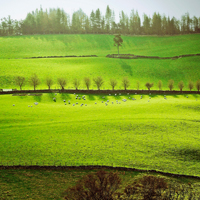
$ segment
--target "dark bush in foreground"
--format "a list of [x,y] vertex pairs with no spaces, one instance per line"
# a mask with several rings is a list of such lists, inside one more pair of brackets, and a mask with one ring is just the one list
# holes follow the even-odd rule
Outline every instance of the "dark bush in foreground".
[[117,189],[119,188],[121,181],[117,173],[110,172],[108,173],[104,171],[100,170],[102,171],[99,171],[94,174],[89,174],[83,177],[83,179],[77,182],[77,184],[73,187],[68,188],[65,193],[66,194],[65,199],[70,200],[81,200],[85,199],[90,200],[114,200],[114,195]]
[[65,193],[65,199],[70,200],[136,200],[134,199],[146,200],[196,200],[200,198],[199,188],[194,188],[189,184],[182,184],[175,182],[169,182],[164,178],[157,176],[149,175],[145,175],[142,177],[136,178],[133,183],[126,186],[122,193],[117,191],[120,187],[121,180],[117,173],[101,171],[91,174],[86,175],[83,179],[78,181],[76,185],[67,189]]

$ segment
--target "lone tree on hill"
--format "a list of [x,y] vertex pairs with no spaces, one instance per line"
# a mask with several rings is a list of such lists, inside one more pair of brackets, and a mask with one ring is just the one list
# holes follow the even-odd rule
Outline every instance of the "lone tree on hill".
[[128,78],[129,77],[124,77],[122,80],[122,85],[124,88],[125,91],[130,85],[130,82]]
[[47,85],[49,90],[50,90],[52,85],[53,85],[53,79],[51,77],[47,77],[46,80],[46,85]]
[[184,85],[183,81],[180,81],[178,84],[178,86],[180,90],[181,92],[184,87]]
[[60,86],[63,91],[64,89],[64,88],[67,84],[67,82],[65,78],[60,78],[62,77],[58,78],[58,83]]
[[148,89],[149,91],[152,86],[153,88],[154,83],[147,82],[145,85]]
[[93,82],[94,80],[96,87],[97,85],[98,90],[100,90],[100,88],[103,84],[104,83],[103,78],[99,76],[100,77],[93,78]]
[[117,84],[117,80],[113,78],[111,79],[110,80],[110,85],[112,86],[112,90],[114,90],[114,89]]
[[25,77],[19,76],[18,75],[15,79],[16,85],[17,85],[21,88],[19,89],[22,90],[22,87],[25,83]]
[[30,78],[30,85],[34,87],[34,91],[36,88],[40,83],[40,81],[37,75],[35,74],[33,74]]
[[91,79],[89,77],[85,77],[84,80],[84,82],[87,88],[88,91],[91,85]]
[[171,92],[174,87],[174,81],[172,79],[168,81],[168,86],[170,90]]
[[114,42],[114,46],[117,46],[118,50],[118,57],[119,55],[119,46],[122,46],[123,40],[124,39],[122,39],[120,34],[116,34],[114,38],[113,37]]

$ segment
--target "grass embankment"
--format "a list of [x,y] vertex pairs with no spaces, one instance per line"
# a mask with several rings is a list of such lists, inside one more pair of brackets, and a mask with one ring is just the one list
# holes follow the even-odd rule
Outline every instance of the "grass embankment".
[[[165,100],[163,96],[152,96],[151,100],[147,94],[141,100],[139,95],[111,96],[103,96],[88,95],[85,100],[75,99],[76,95],[62,94],[45,94],[41,96],[18,96],[4,95],[0,97],[1,113],[0,120],[1,124],[0,129],[0,139],[1,143],[0,154],[0,162],[5,165],[29,165],[33,164],[44,165],[89,165],[93,164],[121,166],[132,167],[142,169],[151,169],[173,173],[200,176],[199,155],[200,155],[199,146],[199,120],[200,116],[199,111],[199,103],[200,99],[199,95],[179,96],[169,96]],[[57,101],[53,102],[53,97],[57,97]],[[121,100],[127,98],[127,103]],[[33,105],[37,101],[40,105]],[[107,105],[106,107],[105,103],[108,99]],[[138,100],[132,100],[133,97]],[[66,100],[66,106],[63,100]],[[81,107],[81,103],[85,104]],[[69,99],[71,103],[68,104]]]
[[[77,55],[92,55],[105,56],[108,54],[113,54],[117,52],[117,48],[113,46],[113,35],[32,35],[30,36],[23,36],[1,37],[0,40],[0,58],[6,59],[7,58],[19,58],[39,56],[54,56]],[[199,48],[200,34],[193,34],[191,35],[165,36],[122,36],[124,41],[122,47],[120,47],[120,53],[127,53],[150,56],[175,56],[185,54],[191,54],[200,53]]]
[[[188,90],[188,81],[191,80],[195,82],[199,79],[200,75],[199,65],[200,61],[200,57],[194,57],[182,58],[175,60],[166,60],[144,59],[129,60],[105,58],[97,57],[99,58],[66,58],[44,59],[30,59],[26,60],[18,59],[2,59],[0,63],[0,88],[19,88],[15,83],[15,78],[17,75],[26,77],[26,83],[23,89],[34,89],[28,82],[28,80],[33,73],[37,74],[41,82],[37,89],[47,89],[45,78],[48,76],[52,77],[54,81],[52,88],[59,88],[57,81],[57,78],[62,77],[66,78],[68,81],[66,88],[74,88],[73,83],[73,78],[78,78],[81,82],[80,88],[86,88],[83,82],[83,78],[86,76],[92,79],[98,76],[102,76],[105,82],[102,89],[111,89],[110,82],[109,84],[110,78],[114,78],[119,82],[115,89],[123,89],[122,84],[122,77],[127,76],[130,81],[130,87],[127,89],[137,89],[136,82],[140,81],[140,89],[145,89],[145,82],[154,82],[154,87],[151,89],[158,89],[157,85],[159,80],[162,80],[164,90],[169,90],[168,85],[168,80],[173,79],[174,81],[174,89],[179,90],[178,86],[178,82],[183,81],[185,85],[184,90]],[[92,84],[91,88],[96,89],[96,85]]]
[[[95,172],[99,169],[92,169],[85,170],[81,169],[55,170],[49,169],[45,170],[41,169],[36,170],[24,169],[1,169],[0,174],[0,184],[1,188],[0,193],[0,198],[5,199],[38,199],[42,200],[53,199],[63,199],[64,192],[68,187],[73,185],[80,179],[85,175],[89,173]],[[129,184],[133,182],[134,178],[146,174],[145,173],[130,171],[123,171],[118,170],[119,175],[122,180],[122,185],[119,191],[123,192],[123,188]],[[186,184],[191,183],[195,187],[199,187],[200,183],[199,180],[190,178],[170,178],[165,176],[165,178],[170,180],[177,181],[182,184]],[[117,171],[115,170],[105,170],[108,171]]]

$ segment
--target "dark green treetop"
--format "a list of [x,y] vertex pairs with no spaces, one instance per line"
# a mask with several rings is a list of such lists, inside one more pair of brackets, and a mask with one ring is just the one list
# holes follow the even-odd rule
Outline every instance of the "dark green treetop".
[[114,46],[117,46],[118,50],[118,56],[119,54],[119,46],[122,46],[123,40],[124,39],[122,39],[120,34],[116,34],[114,38],[113,37],[114,42]]

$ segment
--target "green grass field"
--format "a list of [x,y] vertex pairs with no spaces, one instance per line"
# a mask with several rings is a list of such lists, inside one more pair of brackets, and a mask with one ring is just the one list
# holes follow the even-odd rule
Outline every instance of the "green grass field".
[[[66,78],[68,82],[66,88],[74,88],[73,83],[73,78],[78,78],[81,82],[80,88],[86,89],[83,80],[86,76],[92,79],[98,76],[102,76],[105,82],[101,89],[111,89],[110,82],[110,78],[115,78],[118,82],[116,89],[123,89],[122,84],[122,77],[127,76],[130,81],[130,85],[129,89],[137,89],[136,84],[138,80],[140,83],[140,89],[145,89],[145,83],[149,81],[154,83],[153,89],[157,90],[158,88],[157,84],[160,79],[163,83],[163,89],[168,90],[168,80],[173,79],[174,81],[174,89],[179,90],[178,86],[178,82],[183,81],[185,85],[184,90],[189,90],[187,86],[190,79],[195,82],[199,79],[200,75],[199,65],[200,61],[200,56],[198,57],[181,58],[176,60],[165,60],[143,59],[130,60],[122,59],[116,59],[100,57],[96,58],[65,58],[43,59],[24,59],[26,60],[18,59],[2,59],[0,63],[0,88],[20,88],[15,83],[15,78],[17,75],[26,77],[26,83],[23,89],[34,89],[29,83],[28,80],[33,73],[37,74],[41,82],[37,89],[48,89],[45,79],[48,76],[52,77],[54,81],[52,88],[60,88],[57,82],[57,78],[62,77]],[[92,83],[91,89],[97,89],[95,85]]]
[[[39,56],[54,56],[77,55],[92,55],[105,56],[109,54],[117,53],[117,48],[113,44],[113,35],[73,35],[38,35],[24,36],[0,37],[0,58],[19,58]],[[120,49],[120,53],[129,53],[138,55],[155,56],[175,56],[179,55],[186,54],[200,53],[199,46],[200,38],[200,34],[194,34],[190,35],[166,36],[121,36],[124,41],[122,46]]]
[[[168,80],[173,79],[175,82],[174,89],[178,89],[178,82],[183,81],[185,85],[184,90],[188,90],[187,85],[189,80],[196,82],[200,76],[199,64],[200,60],[200,56],[181,58],[174,60],[137,59],[135,60],[117,59],[105,58],[107,54],[117,53],[117,48],[113,46],[113,35],[34,35],[36,36],[2,37],[0,39],[0,88],[17,88],[14,80],[17,75],[26,77],[26,85],[22,88],[27,89],[32,89],[28,81],[31,75],[35,73],[39,76],[41,83],[37,89],[43,89],[47,88],[45,82],[46,76],[51,76],[54,80],[53,88],[58,88],[57,79],[62,76],[68,80],[67,88],[73,88],[73,79],[77,78],[82,81],[80,87],[85,88],[83,81],[84,76],[88,76],[92,79],[97,76],[102,76],[105,82],[102,89],[111,89],[109,82],[110,78],[116,78],[118,82],[117,89],[124,89],[121,85],[122,77],[127,76],[130,80],[130,89],[136,89],[136,82],[140,81],[140,89],[145,89],[145,83],[149,81],[154,83],[153,89],[158,89],[157,84],[160,79],[163,83],[163,89],[168,89],[167,84]],[[161,57],[200,53],[199,45],[200,39],[200,34],[194,34],[192,35],[170,36],[159,37],[153,36],[122,36],[124,41],[123,45],[120,49],[120,53],[129,53],[138,55],[161,56]],[[72,58],[26,59],[13,59],[16,58],[21,58],[37,56],[90,55],[95,54],[100,57],[94,58]],[[97,87],[92,85],[93,90]]]
[[[141,100],[139,95],[122,95],[104,96],[86,95],[86,100],[82,100],[77,99],[75,94],[44,94],[41,96],[19,96],[3,95],[0,99],[1,111],[0,122],[1,120],[0,135],[1,147],[0,162],[5,165],[15,165],[19,164],[26,165],[36,164],[41,165],[86,165],[97,164],[132,167],[142,169],[153,169],[166,172],[200,176],[199,155],[200,155],[199,146],[199,117],[200,119],[199,109],[200,95],[176,96],[169,96],[165,100],[163,96],[154,96],[144,95]],[[54,97],[58,98],[56,102],[52,101]],[[126,103],[122,99],[127,99]],[[38,105],[33,104],[38,101]],[[63,100],[66,100],[66,106]]]
[[[200,176],[200,151],[199,147],[200,141],[200,95],[168,95],[166,100],[163,95],[139,95],[135,94],[109,95],[86,95],[86,100],[81,99],[84,94],[79,95],[80,99],[76,99],[76,95],[65,93],[51,93],[38,96],[22,96],[0,95],[0,165],[103,165],[127,167],[189,175]],[[81,80],[81,89],[86,89],[83,83],[83,78],[87,76],[91,78],[102,76],[105,82],[101,89],[111,89],[109,82],[110,78],[114,78],[119,82],[115,89],[123,89],[121,82],[122,78],[126,76],[130,79],[130,89],[136,89],[136,82],[140,81],[140,89],[146,89],[144,85],[147,81],[155,83],[153,89],[158,89],[157,84],[160,79],[163,83],[163,90],[168,90],[167,84],[170,79],[174,80],[174,89],[178,91],[178,82],[182,80],[186,86],[182,90],[188,90],[187,85],[189,80],[196,82],[200,77],[200,56],[186,57],[175,60],[135,59],[130,60],[105,58],[107,54],[117,53],[117,48],[113,46],[113,35],[33,35],[35,36],[0,37],[0,89],[9,88],[18,88],[13,80],[19,75],[26,77],[26,84],[22,89],[33,89],[28,82],[29,77],[36,72],[41,82],[37,89],[47,89],[44,79],[48,76],[53,77],[54,83],[53,88],[59,88],[56,78],[65,77],[68,81],[66,88],[74,88],[72,82],[75,77]],[[11,199],[29,198],[52,199],[59,199],[63,190],[87,172],[83,170],[75,172],[33,171],[14,169],[12,170],[0,170],[0,185],[3,189],[2,198]],[[119,53],[126,53],[149,56],[175,56],[185,54],[193,54],[200,53],[200,33],[191,35],[167,36],[122,36],[124,42]],[[22,58],[38,56],[93,55],[95,54],[99,57],[94,57],[27,59]],[[122,177],[128,181],[134,175],[130,172]],[[91,90],[97,87],[92,83]],[[52,101],[55,96],[56,102]],[[33,104],[38,101],[38,105]]]

